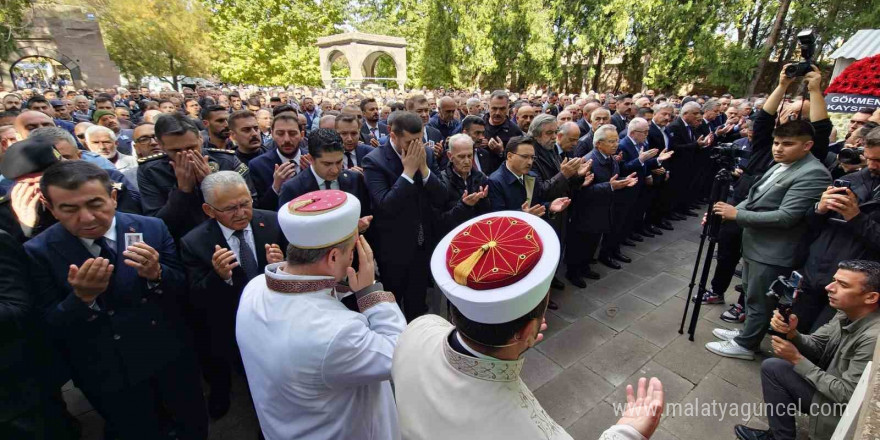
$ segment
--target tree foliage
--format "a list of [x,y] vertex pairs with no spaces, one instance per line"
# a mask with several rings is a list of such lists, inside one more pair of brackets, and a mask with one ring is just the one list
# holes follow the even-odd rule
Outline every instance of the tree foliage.
[[0,0],[0,59],[5,59],[14,49],[14,35],[20,35],[25,31],[24,26],[26,22],[27,13],[33,5],[34,0]]
[[177,88],[180,80],[187,76],[202,76],[208,74],[210,46],[207,37],[208,25],[207,12],[199,3],[186,0],[88,0],[87,4],[95,8],[99,17],[103,37],[111,59],[129,81],[137,83],[145,76],[155,76]]
[[320,74],[316,44],[317,37],[334,34],[342,23],[346,2],[342,0],[203,0],[210,11],[213,69],[222,81],[237,83],[248,83],[265,85],[300,84],[320,84]]

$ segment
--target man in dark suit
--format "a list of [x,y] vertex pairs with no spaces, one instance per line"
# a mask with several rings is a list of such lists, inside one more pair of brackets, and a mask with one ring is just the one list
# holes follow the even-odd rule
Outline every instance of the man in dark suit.
[[449,149],[448,153],[449,166],[442,172],[448,193],[445,211],[440,214],[443,234],[449,231],[456,226],[472,218],[491,211],[491,205],[488,198],[488,179],[486,175],[474,168],[474,142],[468,135],[460,133],[449,138]]
[[504,147],[497,139],[488,139],[485,137],[486,123],[483,119],[477,116],[470,115],[463,119],[461,125],[461,133],[467,135],[473,140],[474,146],[474,168],[487,176],[491,175],[504,161]]
[[364,158],[364,175],[371,198],[375,221],[372,228],[375,235],[376,256],[384,284],[403,304],[404,314],[409,322],[427,311],[425,296],[429,278],[429,258],[434,244],[439,237],[433,211],[443,209],[447,198],[446,188],[435,165],[433,153],[422,141],[423,125],[419,116],[410,112],[396,112],[389,118],[390,130],[389,142],[379,147]]
[[423,144],[431,148],[433,152],[434,161],[438,170],[444,169],[447,165],[448,159],[446,156],[446,147],[443,143],[445,139],[440,131],[429,125],[431,114],[431,110],[430,103],[424,95],[414,95],[406,101],[406,110],[417,114],[421,119],[423,125],[422,140]]
[[580,131],[580,137],[586,136],[592,133],[594,129],[591,123],[591,118],[592,114],[596,109],[600,108],[599,101],[594,100],[585,104],[582,109],[582,117],[577,120],[576,122]]
[[377,147],[388,137],[388,127],[384,122],[380,121],[378,104],[374,98],[365,98],[360,103],[360,107],[363,117],[363,124],[360,128],[360,139],[363,144],[372,147]]
[[696,174],[695,166],[698,152],[711,143],[711,138],[704,135],[699,134],[698,128],[701,124],[701,106],[692,100],[682,106],[679,117],[669,124],[666,131],[669,135],[670,149],[675,152],[675,156],[669,161],[670,181],[669,189],[672,199],[673,219],[681,220],[688,216],[696,217],[697,213],[690,209],[692,188],[690,188]]
[[509,117],[510,105],[509,96],[505,90],[494,90],[490,96],[489,101],[489,112],[483,117],[486,123],[485,136],[488,139],[494,139],[502,145],[505,149],[510,139],[516,136],[522,136],[523,132]]
[[278,195],[283,184],[301,172],[308,167],[308,152],[306,146],[302,141],[304,130],[300,125],[296,114],[284,113],[273,118],[271,127],[272,143],[275,147],[251,161],[249,166],[253,182],[257,195],[257,207],[275,211],[278,205]]
[[566,197],[551,199],[552,193],[548,194],[542,190],[541,180],[537,173],[531,170],[536,157],[537,148],[541,148],[533,138],[526,136],[511,138],[506,149],[507,157],[505,163],[489,177],[489,198],[493,211],[514,210],[521,210],[540,217],[547,215],[554,216],[568,207],[570,199]]
[[611,117],[611,122],[617,129],[619,134],[625,130],[629,121],[632,117],[633,109],[633,104],[632,95],[628,94],[624,94],[617,96],[617,110]]
[[151,439],[165,437],[157,408],[163,406],[175,422],[174,428],[179,438],[207,439],[207,420],[197,366],[178,312],[177,293],[185,278],[171,235],[160,219],[116,212],[115,193],[105,172],[93,164],[79,161],[65,161],[48,168],[42,176],[41,190],[46,206],[59,222],[25,244],[30,259],[33,280],[46,295],[39,298],[38,303],[49,331],[72,374],[74,382],[120,438]]
[[[343,114],[336,117],[335,122],[335,130],[342,139],[344,151],[343,154],[343,165],[344,169],[362,173],[363,158],[368,154],[373,151],[374,147],[359,142],[358,129],[359,123],[355,115]],[[387,136],[387,129],[384,136]]]
[[585,157],[593,148],[593,137],[596,129],[601,126],[610,123],[611,117],[610,111],[604,108],[596,108],[591,114],[591,129],[587,134],[583,135],[579,138],[574,151],[574,157]]
[[619,142],[615,125],[605,124],[594,131],[594,149],[586,156],[587,160],[592,160],[593,181],[590,185],[580,188],[574,197],[574,206],[570,221],[570,230],[568,235],[565,256],[567,267],[566,278],[575,285],[585,285],[584,276],[595,279],[599,276],[589,268],[589,263],[601,239],[602,243],[598,261],[614,269],[620,269],[620,265],[612,259],[620,252],[612,234],[614,223],[622,220],[614,217],[614,209],[621,190],[635,186],[638,179],[634,173],[619,180],[620,170],[618,163],[612,156],[617,152]]
[[205,200],[203,211],[210,218],[181,238],[181,258],[186,268],[189,291],[189,304],[193,309],[193,317],[198,317],[194,323],[203,373],[210,388],[208,410],[212,419],[219,419],[228,411],[230,404],[231,371],[241,362],[235,339],[235,318],[241,293],[250,280],[263,272],[266,265],[283,261],[286,242],[279,228],[275,211],[253,210],[253,200],[243,178],[235,172],[223,171],[206,176],[201,185]]

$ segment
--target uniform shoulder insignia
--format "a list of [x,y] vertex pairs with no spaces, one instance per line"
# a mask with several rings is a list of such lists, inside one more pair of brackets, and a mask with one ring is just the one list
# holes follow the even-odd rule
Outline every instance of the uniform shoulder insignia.
[[0,195],[0,205],[4,204],[10,201],[10,199],[8,196],[4,195]]
[[121,191],[123,188],[123,183],[121,182],[114,182],[112,183],[111,184],[112,188],[116,189],[117,191]]
[[248,173],[249,169],[247,165],[243,163],[240,163],[238,167],[237,167],[235,171],[239,173],[239,174],[243,176]]
[[162,158],[166,156],[166,153],[162,152],[163,153],[159,153],[141,158],[137,160],[139,164],[141,164],[158,159]]
[[205,148],[205,151],[209,152],[213,152],[231,154],[235,154],[235,150],[224,149],[212,148]]

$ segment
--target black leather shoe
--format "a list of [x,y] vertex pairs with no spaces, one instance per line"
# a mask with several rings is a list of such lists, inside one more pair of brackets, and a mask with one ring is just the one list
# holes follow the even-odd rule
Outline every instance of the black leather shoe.
[[548,309],[551,310],[558,310],[559,307],[558,304],[553,301],[554,300],[549,300],[548,305]]
[[588,268],[580,274],[582,275],[582,276],[589,279],[595,280],[599,280],[600,278],[600,274]]
[[737,284],[739,285],[735,285],[734,290],[735,288],[735,291],[740,293],[744,293],[743,290],[742,284]]
[[599,257],[599,262],[612,269],[621,269],[621,265],[609,257]]
[[636,242],[644,242],[644,240],[638,233],[634,233],[628,239]]
[[658,227],[663,226],[670,228],[669,230],[672,230],[672,224],[668,220],[662,219],[657,225]]
[[565,285],[565,284],[554,276],[552,280],[551,281],[551,288],[555,289],[560,290],[564,289]]
[[645,238],[654,238],[656,235],[647,231],[643,230],[635,233],[640,237]]
[[773,440],[772,432],[768,430],[761,430],[747,427],[744,425],[736,425],[734,429],[737,438],[741,440]]
[[683,211],[683,214],[690,217],[697,217],[698,215],[697,213],[692,210],[687,210]]
[[208,401],[208,407],[209,415],[212,420],[218,420],[228,413],[230,406],[230,397],[228,392],[211,392]]
[[574,286],[578,288],[585,288],[586,284],[585,280],[578,274],[573,273],[569,271],[566,274],[566,279]]
[[629,239],[623,239],[620,244],[625,246],[634,247],[636,244],[632,241]]
[[687,219],[687,217],[681,214],[677,213],[673,213],[669,215],[669,218],[675,221],[679,221]]
[[625,263],[631,263],[632,261],[631,259],[620,252],[618,252],[612,255],[613,260],[614,259]]
[[656,227],[652,225],[649,225],[644,228],[645,232],[647,232],[654,235],[663,235],[663,234],[662,230],[661,230]]

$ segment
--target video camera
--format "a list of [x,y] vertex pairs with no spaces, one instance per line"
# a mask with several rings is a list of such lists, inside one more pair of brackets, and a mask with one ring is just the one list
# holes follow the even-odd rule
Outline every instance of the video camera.
[[812,59],[814,55],[816,47],[816,37],[814,31],[809,29],[800,32],[797,36],[799,43],[801,52],[802,62],[788,65],[784,72],[787,77],[792,78],[803,76],[812,71]]
[[750,153],[747,151],[741,149],[736,145],[732,143],[725,143],[711,148],[711,157],[718,165],[731,171],[735,170],[737,159],[742,158],[748,158]]
[[[785,322],[787,323],[792,312],[793,306],[797,299],[800,286],[802,280],[802,276],[798,271],[793,271],[790,277],[779,276],[770,286],[770,290],[766,295],[771,304],[776,304],[775,308],[780,314]],[[785,339],[786,335],[780,334],[771,328],[768,333]]]
[[858,165],[862,163],[862,156],[864,152],[864,147],[858,147],[856,148],[842,148],[838,154],[838,158],[839,162],[849,165]]

